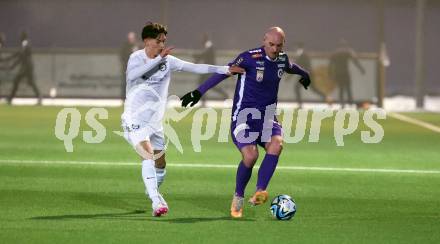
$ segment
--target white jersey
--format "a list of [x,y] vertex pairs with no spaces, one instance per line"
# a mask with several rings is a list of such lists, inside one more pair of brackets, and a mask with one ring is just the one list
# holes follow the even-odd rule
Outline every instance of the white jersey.
[[142,126],[146,124],[153,124],[160,127],[166,107],[171,71],[184,71],[202,74],[211,73],[227,74],[230,66],[219,66],[203,64],[195,64],[181,60],[171,55],[167,55],[164,59],[159,55],[153,59],[148,57],[144,49],[131,53],[127,66],[126,77],[127,88],[126,91],[126,99],[122,116],[123,124],[130,126]]

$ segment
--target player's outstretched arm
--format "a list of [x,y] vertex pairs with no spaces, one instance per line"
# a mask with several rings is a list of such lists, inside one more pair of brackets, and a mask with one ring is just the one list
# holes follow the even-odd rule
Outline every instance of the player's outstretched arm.
[[311,81],[309,77],[308,76],[306,77],[301,77],[299,81],[307,91],[308,87],[311,83]]
[[244,58],[240,54],[234,61],[230,62],[228,68],[229,74],[215,74],[210,77],[204,82],[195,90],[186,94],[181,97],[182,107],[187,107],[189,104],[191,107],[195,105],[206,92],[213,87],[214,87],[222,81],[229,77],[229,75],[241,74],[244,75],[245,69]]
[[183,107],[187,107],[188,105],[193,106],[199,101],[203,94],[204,94],[210,89],[215,86],[222,81],[229,77],[228,75],[222,74],[214,74],[199,86],[197,89],[186,94],[180,98],[182,106]]
[[243,73],[245,70],[241,68],[236,66],[221,66],[205,64],[197,64],[185,61],[182,60],[175,57],[170,56],[169,60],[173,71],[183,71],[195,73],[200,74],[213,73],[229,75],[239,73]]
[[189,104],[191,108],[192,107],[196,104],[197,104],[200,99],[202,95],[197,89],[195,90],[190,92],[186,94],[180,98],[182,107],[187,107]]
[[301,76],[300,80],[298,81],[302,84],[305,89],[308,89],[309,84],[310,86],[311,80],[309,74],[309,73],[298,65],[294,63],[289,63],[287,69],[286,67],[286,72],[290,74],[296,74]]

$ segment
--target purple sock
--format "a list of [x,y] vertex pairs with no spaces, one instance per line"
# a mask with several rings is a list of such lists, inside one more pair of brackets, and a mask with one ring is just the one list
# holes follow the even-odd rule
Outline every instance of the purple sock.
[[237,170],[236,181],[235,195],[237,196],[244,197],[244,191],[251,177],[252,173],[252,166],[251,168],[247,168],[243,163],[242,160],[239,165]]
[[262,162],[258,172],[257,189],[258,190],[266,190],[266,189],[273,174],[276,168],[278,161],[279,157],[278,155],[266,154]]

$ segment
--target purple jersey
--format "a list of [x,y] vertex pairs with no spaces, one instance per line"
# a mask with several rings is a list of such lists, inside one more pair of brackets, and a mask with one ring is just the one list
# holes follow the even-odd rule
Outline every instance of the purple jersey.
[[[236,65],[245,69],[245,73],[238,75],[233,104],[232,116],[232,120],[235,121],[239,112],[245,108],[255,108],[263,112],[266,108],[266,106],[277,103],[277,98],[280,81],[284,72],[308,77],[308,73],[297,65],[290,63],[287,55],[281,52],[275,60],[271,60],[266,54],[263,47],[259,47],[242,53],[232,62],[228,65]],[[213,75],[197,89],[203,94],[209,89],[228,77],[225,75]]]

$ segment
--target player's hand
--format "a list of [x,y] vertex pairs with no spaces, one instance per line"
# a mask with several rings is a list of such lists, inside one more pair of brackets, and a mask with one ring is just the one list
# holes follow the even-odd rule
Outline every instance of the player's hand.
[[163,58],[167,56],[167,55],[171,53],[171,49],[172,50],[175,48],[172,46],[168,47],[166,47],[161,51],[160,56]]
[[301,77],[299,81],[303,86],[307,91],[309,84],[310,86],[311,81],[309,77],[308,76],[304,76],[302,77]]
[[180,98],[182,107],[187,107],[189,104],[191,108],[192,107],[199,101],[202,95],[201,94],[198,90],[195,90],[186,94]]
[[238,66],[234,65],[233,65],[229,67],[229,74],[232,75],[238,74],[242,74],[246,71],[244,69]]

